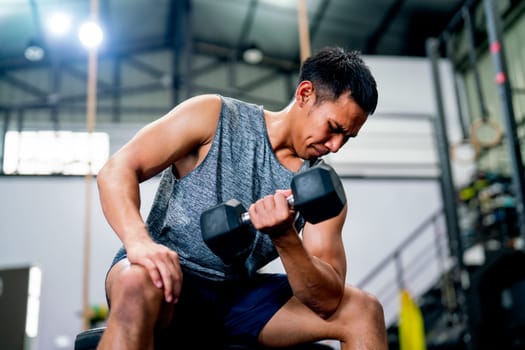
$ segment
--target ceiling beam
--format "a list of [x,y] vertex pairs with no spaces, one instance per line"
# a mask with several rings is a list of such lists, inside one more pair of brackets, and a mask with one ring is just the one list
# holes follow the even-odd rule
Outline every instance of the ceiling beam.
[[[194,46],[194,52],[205,55],[223,57],[221,58],[229,59],[231,55],[235,54],[235,49],[230,48],[225,46],[196,39],[195,38],[193,42]],[[298,70],[299,66],[299,61],[297,60],[291,61],[293,60],[283,59],[278,57],[274,57],[265,55],[262,62],[258,64],[264,67],[268,67],[279,68],[287,72],[294,71]]]
[[[65,63],[61,65],[60,70],[84,82],[87,82],[88,77],[86,72],[78,69],[79,68],[74,67],[71,63]],[[99,79],[97,81],[97,85],[105,88],[109,88],[112,86]]]
[[0,79],[19,89],[23,91],[41,99],[46,99],[50,93],[47,91],[45,91],[29,83],[24,80],[17,78],[4,72],[0,75]]
[[143,62],[135,57],[129,56],[125,59],[125,61],[124,62],[129,65],[155,78],[161,78],[168,73],[159,69],[149,64]]
[[239,86],[235,86],[241,91],[250,91],[256,88],[258,88],[271,82],[279,78],[282,78],[283,76],[281,72],[277,70],[273,71],[272,71],[265,75]]

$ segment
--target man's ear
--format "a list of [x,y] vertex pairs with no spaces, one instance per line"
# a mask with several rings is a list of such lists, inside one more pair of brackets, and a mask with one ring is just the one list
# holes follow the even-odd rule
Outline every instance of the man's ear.
[[298,106],[302,106],[305,104],[311,99],[315,97],[314,94],[314,88],[312,82],[307,80],[305,80],[300,82],[296,90],[295,96],[296,102],[300,105]]

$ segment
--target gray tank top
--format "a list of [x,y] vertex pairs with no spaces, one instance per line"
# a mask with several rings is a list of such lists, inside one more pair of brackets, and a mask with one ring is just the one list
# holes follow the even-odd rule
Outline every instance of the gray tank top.
[[[262,107],[237,100],[221,96],[222,104],[218,126],[208,154],[196,168],[180,179],[174,176],[171,168],[165,170],[162,175],[155,199],[147,220],[147,225],[154,240],[169,247],[178,253],[182,267],[187,271],[214,280],[229,280],[251,275],[278,256],[273,244],[267,235],[257,232],[254,244],[246,260],[240,263],[226,265],[208,248],[202,239],[200,228],[200,214],[212,206],[233,198],[239,200],[246,209],[256,200],[266,195],[274,193],[276,189],[287,189],[294,174],[280,163],[273,152],[268,136]],[[310,166],[306,161],[300,171]],[[300,218],[297,226],[302,227],[303,222]]]

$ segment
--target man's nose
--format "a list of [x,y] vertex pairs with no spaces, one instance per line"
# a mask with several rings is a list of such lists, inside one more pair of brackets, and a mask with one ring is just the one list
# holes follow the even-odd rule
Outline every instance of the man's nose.
[[335,153],[343,146],[344,142],[344,136],[341,134],[336,134],[338,135],[333,135],[325,144],[325,146],[331,151],[329,152]]

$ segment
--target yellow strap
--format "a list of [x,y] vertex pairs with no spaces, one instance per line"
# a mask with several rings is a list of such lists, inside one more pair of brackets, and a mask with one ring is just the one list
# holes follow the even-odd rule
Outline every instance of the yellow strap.
[[425,338],[424,323],[420,308],[418,306],[413,300],[408,291],[401,289],[400,296],[399,330],[399,336],[400,350],[426,350],[426,343]]

